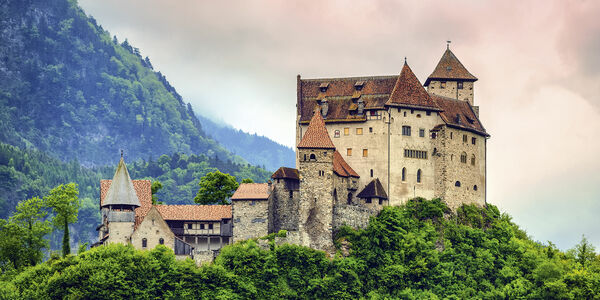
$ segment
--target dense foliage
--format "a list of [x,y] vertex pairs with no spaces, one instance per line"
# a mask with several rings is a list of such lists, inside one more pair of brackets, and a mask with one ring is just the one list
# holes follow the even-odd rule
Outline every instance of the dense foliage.
[[250,240],[225,247],[213,264],[196,267],[191,260],[177,261],[170,250],[162,246],[150,251],[138,251],[129,246],[113,245],[91,249],[77,256],[69,256],[63,260],[57,258],[18,273],[5,273],[0,283],[0,298],[84,298],[88,299],[129,297],[138,298],[216,298],[225,299],[248,298],[314,298],[344,299],[369,298],[436,299],[440,298],[457,299],[475,298],[496,299],[528,298],[533,299],[591,299],[600,297],[600,259],[591,245],[585,239],[573,249],[565,252],[557,250],[551,243],[544,245],[533,241],[504,214],[491,205],[484,208],[465,206],[459,209],[456,214],[449,214],[448,209],[441,201],[417,199],[401,207],[386,207],[364,230],[342,229],[337,242],[340,249],[332,259],[323,252],[300,246]]
[[202,154],[242,162],[241,158],[234,156],[213,140],[206,137],[190,105],[183,102],[181,97],[160,72],[155,72],[149,59],[142,57],[139,50],[131,45],[126,40],[120,43],[78,7],[76,0],[9,0],[0,2],[0,141],[23,148],[36,148],[66,161],[77,159],[84,165],[103,165],[112,162],[119,149],[125,149],[132,159],[144,158],[177,152]]
[[[218,171],[214,171],[201,178],[199,185],[200,187],[194,200],[196,203],[204,205],[211,204],[219,204],[224,205],[228,204],[229,198],[231,198],[239,186],[239,184],[233,176]],[[249,180],[243,179],[247,181]]]
[[207,135],[226,147],[231,152],[244,158],[254,165],[262,166],[263,168],[273,172],[281,166],[295,168],[295,153],[293,149],[275,142],[266,137],[248,133],[241,130],[237,130],[225,124],[219,124],[201,115],[197,115],[203,128]]

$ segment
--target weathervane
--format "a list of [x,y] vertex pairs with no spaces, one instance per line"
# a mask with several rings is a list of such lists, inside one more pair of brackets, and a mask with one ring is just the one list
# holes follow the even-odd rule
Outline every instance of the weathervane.
[[449,44],[452,42],[449,40],[447,40],[447,48],[449,51]]
[[121,158],[123,158],[123,149],[121,149]]

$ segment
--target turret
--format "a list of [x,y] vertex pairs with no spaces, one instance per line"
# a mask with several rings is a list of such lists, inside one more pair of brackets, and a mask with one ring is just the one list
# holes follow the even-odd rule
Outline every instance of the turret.
[[108,235],[107,242],[110,243],[115,242],[128,243],[134,229],[135,219],[135,209],[141,206],[124,161],[122,153],[121,158],[108,190],[106,196],[101,204],[102,221],[105,226]]
[[449,43],[447,49],[444,53],[433,72],[427,79],[424,84],[428,92],[433,94],[468,102],[473,106],[474,104],[474,82],[479,80],[467,70],[449,48]]

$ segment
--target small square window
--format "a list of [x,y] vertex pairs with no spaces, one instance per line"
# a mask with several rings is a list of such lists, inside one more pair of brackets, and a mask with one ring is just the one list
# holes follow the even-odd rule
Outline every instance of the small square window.
[[373,132],[373,128],[371,127],[369,127],[369,132],[372,133]]
[[340,136],[340,130],[335,130],[334,132],[334,136],[335,138],[339,138]]
[[356,128],[356,134],[358,135],[362,135],[363,133],[363,129],[361,128]]
[[363,149],[363,157],[368,157],[368,149]]
[[441,89],[445,89],[446,87],[446,81],[441,81],[440,83],[440,87]]
[[462,81],[458,81],[457,84],[457,89],[463,89],[463,82]]
[[188,225],[188,229],[192,229],[193,224],[189,223],[190,224],[186,224]]
[[344,128],[344,134],[345,136],[349,135],[349,128]]
[[472,144],[475,145],[476,143],[476,138],[474,137],[472,137]]
[[352,156],[352,148],[347,148],[347,156]]
[[427,116],[430,116],[431,114],[430,110],[429,112],[428,110],[426,113]]
[[205,224],[200,224],[200,229],[203,229],[201,230],[205,229]]
[[419,128],[419,135],[420,137],[424,137],[425,135],[425,129],[421,128],[420,130]]

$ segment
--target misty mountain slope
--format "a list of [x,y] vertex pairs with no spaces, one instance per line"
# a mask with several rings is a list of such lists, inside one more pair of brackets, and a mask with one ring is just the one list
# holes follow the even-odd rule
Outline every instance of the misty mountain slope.
[[133,47],[126,41],[119,43],[91,17],[86,16],[75,0],[9,0],[0,2],[0,141],[24,148],[34,148],[48,153],[65,161],[76,159],[86,166],[111,164],[118,155],[120,149],[125,149],[131,159],[157,157],[162,154],[179,152],[201,154],[242,162],[213,140],[206,136],[190,105],[185,103],[161,73],[153,70],[150,60],[141,56],[139,50]]
[[290,148],[280,144],[266,137],[248,133],[241,130],[237,130],[226,124],[219,124],[201,115],[197,115],[200,122],[207,135],[213,138],[233,153],[243,157],[252,164],[260,166],[264,166],[267,170],[274,171],[282,166],[289,167],[295,167],[295,152]]

